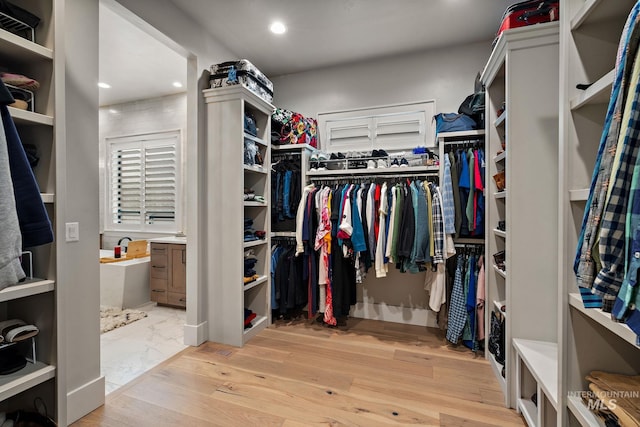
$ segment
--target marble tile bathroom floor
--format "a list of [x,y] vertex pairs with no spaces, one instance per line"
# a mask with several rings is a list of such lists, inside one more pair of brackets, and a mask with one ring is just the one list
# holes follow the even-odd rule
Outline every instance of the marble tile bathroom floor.
[[183,344],[183,326],[186,321],[186,310],[157,306],[154,302],[138,308],[148,313],[147,317],[111,331],[101,334],[101,374],[105,376],[105,394],[108,394],[134,379],[143,373],[186,348],[188,347]]

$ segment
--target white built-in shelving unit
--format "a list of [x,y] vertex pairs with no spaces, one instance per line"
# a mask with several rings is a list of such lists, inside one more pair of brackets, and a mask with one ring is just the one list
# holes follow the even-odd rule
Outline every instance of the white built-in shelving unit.
[[[573,267],[579,235],[612,88],[616,55],[624,24],[636,1],[630,0],[607,1],[601,0],[568,0],[561,2],[560,73],[561,77],[560,92],[559,209],[559,228],[558,238],[559,258],[557,299],[559,316],[558,329],[559,340],[558,357],[559,389],[557,423],[544,425],[601,426],[605,424],[593,414],[581,400],[580,394],[589,390],[586,377],[593,369],[630,375],[640,373],[640,349],[636,345],[636,336],[626,325],[612,321],[610,314],[594,308],[585,308],[577,286]],[[577,89],[577,84],[590,84],[586,90]]]
[[[204,97],[207,104],[207,194],[208,240],[206,257],[208,261],[209,340],[241,347],[259,332],[271,323],[270,228],[271,219],[270,204],[270,125],[273,106],[243,86],[238,85],[221,88],[204,90]],[[255,269],[260,278],[247,284],[243,284],[244,252],[251,248],[258,259]],[[244,163],[244,139],[252,140],[257,146],[263,158],[262,165],[248,165]],[[266,234],[266,239],[244,242],[244,218],[252,218],[254,230],[263,230]],[[244,113],[251,113],[256,121],[257,137],[244,132]],[[264,197],[265,203],[244,200],[244,188],[251,189],[257,195]],[[252,310],[257,315],[250,328],[244,328],[244,308]]]
[[[481,79],[486,88],[486,144],[487,170],[486,175],[487,215],[486,262],[493,263],[493,253],[505,251],[505,271],[494,265],[486,270],[486,300],[497,301],[491,308],[505,318],[505,368],[487,351],[487,357],[504,392],[505,404],[521,412],[529,424],[537,427],[544,419],[556,417],[558,387],[557,382],[557,237],[557,224],[558,79],[558,55],[559,23],[553,22],[508,30],[502,33],[483,71]],[[500,171],[506,171],[506,189],[498,191],[492,177]],[[505,232],[498,229],[498,221],[505,221]],[[531,398],[537,392],[537,407]],[[506,306],[502,313],[497,304]],[[491,312],[487,310],[487,326]]]
[[[36,363],[27,362],[26,367],[12,374],[0,376],[0,411],[32,408],[34,398],[39,397],[43,399],[51,416],[57,419],[61,414],[65,414],[66,396],[61,390],[57,367],[59,355],[57,341],[60,318],[56,313],[57,306],[56,255],[58,243],[53,243],[34,248],[22,248],[32,252],[33,262],[33,278],[0,291],[0,320],[17,318],[39,327],[39,334],[35,337]],[[56,105],[54,101],[55,86],[54,81],[54,0],[20,2],[20,6],[41,18],[41,24],[36,28],[34,42],[0,28],[0,63],[12,73],[23,74],[37,80],[41,85],[35,95],[34,112],[8,107],[22,142],[29,142],[37,147],[40,161],[34,172],[41,191],[41,196],[53,225],[56,220],[56,183],[57,169],[56,146],[54,109]]]

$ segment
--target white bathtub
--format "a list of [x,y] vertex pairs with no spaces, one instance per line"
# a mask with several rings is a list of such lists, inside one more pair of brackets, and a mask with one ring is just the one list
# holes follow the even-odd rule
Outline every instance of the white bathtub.
[[[149,283],[150,261],[150,257],[144,257],[131,260],[100,264],[100,305],[123,308],[134,308],[142,305],[150,301],[150,288]],[[113,250],[100,250],[100,257],[113,257]]]

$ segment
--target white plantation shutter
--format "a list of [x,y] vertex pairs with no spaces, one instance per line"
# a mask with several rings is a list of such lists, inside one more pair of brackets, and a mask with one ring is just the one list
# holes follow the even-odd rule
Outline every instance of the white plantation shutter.
[[109,211],[111,215],[111,223],[106,228],[148,231],[178,231],[179,201],[179,143],[180,135],[178,131],[168,132],[108,139],[110,166],[110,188]]
[[145,224],[151,224],[163,222],[166,223],[175,223],[176,211],[176,144],[145,148],[144,196],[145,206]]
[[411,149],[418,146],[427,146],[431,147],[435,144],[432,118],[435,114],[435,100],[419,102],[322,113],[318,113],[318,126],[320,138],[320,148],[325,151],[332,152],[341,151],[341,152],[362,150],[367,151],[375,149],[396,150],[402,150]]

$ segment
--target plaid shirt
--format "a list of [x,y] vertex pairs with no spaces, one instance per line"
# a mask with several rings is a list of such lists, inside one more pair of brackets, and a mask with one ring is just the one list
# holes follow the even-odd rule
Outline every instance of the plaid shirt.
[[447,234],[455,234],[455,209],[453,188],[451,170],[451,163],[448,155],[444,155],[444,162],[443,181],[442,190],[442,207],[444,219],[444,232]]
[[432,259],[432,263],[444,263],[444,258],[443,254],[444,250],[444,240],[445,236],[444,229],[444,224],[442,212],[442,207],[440,191],[436,185],[431,184],[432,198],[433,235],[435,248],[434,255]]
[[463,277],[465,276],[464,267],[465,261],[463,255],[458,255],[453,287],[451,297],[448,321],[448,327],[446,336],[447,340],[454,344],[457,344],[463,332],[467,319],[466,302],[464,296],[464,290]]
[[610,181],[611,195],[605,205],[600,227],[599,240],[599,252],[602,266],[594,281],[595,292],[603,295],[603,308],[604,312],[610,312],[625,275],[625,232],[627,208],[630,192],[633,170],[638,152],[638,139],[640,128],[640,109],[637,104],[640,100],[640,85],[638,85],[638,75],[640,68],[637,61],[638,45],[640,38],[640,26],[636,25],[633,29],[629,44],[627,58],[629,63],[632,58],[636,59],[633,69],[632,81],[628,86],[624,111],[620,127],[619,141],[617,148],[619,158],[614,180]]
[[[603,219],[606,198],[619,134],[625,88],[627,84],[626,71],[630,66],[630,61],[628,61],[631,36],[629,30],[636,27],[636,22],[640,8],[640,2],[633,9],[625,25],[625,29],[622,34],[616,62],[616,69],[611,98],[608,109],[595,167],[578,245],[574,268],[578,281],[578,287],[593,288],[595,280],[595,262],[592,251],[600,235],[597,231],[604,232],[604,238],[600,241],[606,245],[615,245],[610,249],[614,251],[620,247],[617,241],[622,237],[618,231],[618,224],[615,217],[617,203],[623,202],[620,191],[613,192],[610,201],[614,203],[609,209],[607,219]],[[610,284],[615,286],[616,278],[609,275],[611,271],[611,262],[616,256],[610,256],[611,250],[606,248],[602,258],[606,264],[595,288],[595,292],[601,294],[607,293]],[[603,248],[601,243],[597,249]],[[621,176],[622,182],[625,174]],[[618,212],[621,206],[617,206]]]

